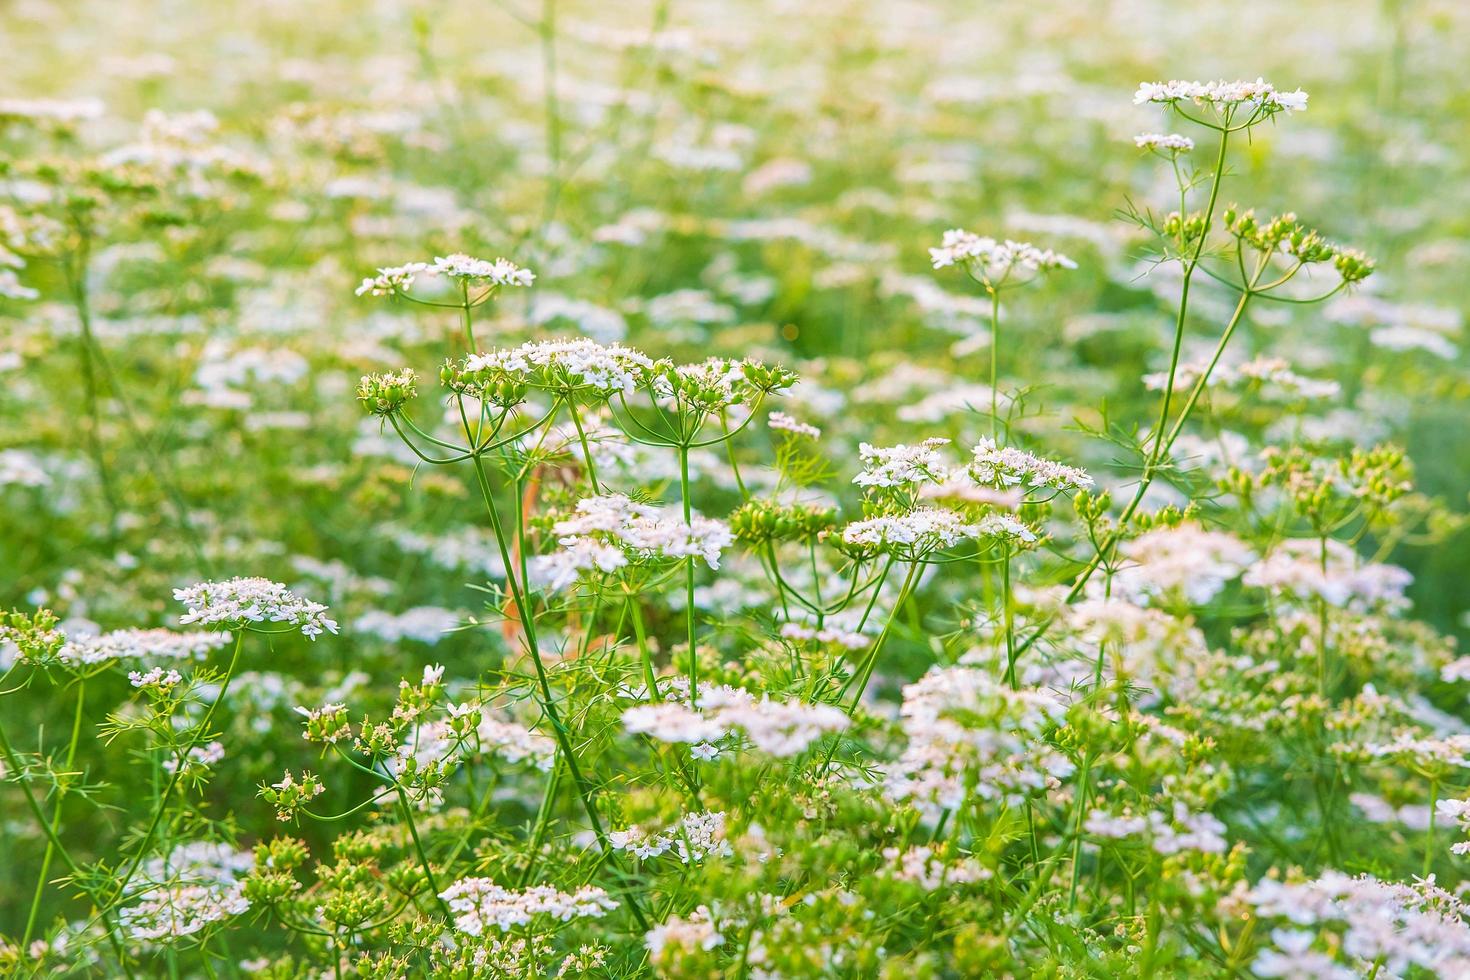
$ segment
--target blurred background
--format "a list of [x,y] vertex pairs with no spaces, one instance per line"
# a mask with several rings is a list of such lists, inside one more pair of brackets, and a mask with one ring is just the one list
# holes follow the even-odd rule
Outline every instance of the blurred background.
[[[1029,390],[1022,434],[1049,453],[1089,465],[1104,483],[1127,483],[1128,462],[1077,425],[1145,426],[1156,401],[1139,379],[1166,365],[1176,284],[1167,268],[1153,268],[1120,208],[1173,208],[1169,166],[1134,149],[1133,135],[1170,126],[1158,108],[1131,104],[1140,80],[1257,77],[1311,93],[1309,111],[1279,118],[1242,151],[1221,199],[1299,218],[1380,260],[1366,289],[1324,307],[1257,306],[1242,332],[1238,357],[1268,354],[1341,387],[1332,399],[1222,402],[1200,440],[1222,448],[1210,466],[1289,437],[1340,447],[1394,441],[1409,449],[1423,494],[1463,512],[1470,475],[1470,379],[1462,346],[1469,252],[1470,6],[1460,0],[972,3],[926,2],[312,2],[105,2],[0,4],[0,179],[0,606],[43,604],[103,628],[168,622],[170,588],[209,575],[257,574],[302,584],[363,629],[332,652],[343,668],[404,637],[430,637],[483,599],[472,586],[499,571],[460,478],[419,471],[356,405],[351,388],[362,372],[412,366],[430,379],[458,342],[455,316],[353,295],[372,269],[454,252],[508,257],[537,271],[537,286],[499,304],[486,344],[577,332],[676,357],[752,353],[803,372],[789,410],[823,427],[840,471],[860,439],[975,438],[989,349],[985,299],[959,275],[932,272],[925,249],[953,226],[1061,249],[1080,266],[1007,304],[1000,350],[1004,388]],[[1463,636],[1470,563],[1463,533],[1397,540],[1390,559],[1412,570],[1417,615]],[[1213,344],[1229,294],[1205,288],[1194,305],[1185,357]]]

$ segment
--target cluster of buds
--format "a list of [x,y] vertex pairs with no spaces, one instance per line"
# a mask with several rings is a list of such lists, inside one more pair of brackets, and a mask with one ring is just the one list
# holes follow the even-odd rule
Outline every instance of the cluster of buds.
[[1130,529],[1139,534],[1162,529],[1173,529],[1198,520],[1199,512],[1197,505],[1192,502],[1182,508],[1174,505],[1167,505],[1154,512],[1137,512],[1129,520]]
[[437,665],[425,667],[419,685],[411,684],[406,680],[400,680],[397,701],[393,713],[394,721],[405,723],[412,722],[432,708],[440,701],[444,692],[443,681],[444,667]]
[[440,370],[440,383],[457,395],[467,395],[492,406],[508,410],[522,403],[525,399],[529,389],[524,379],[513,375],[503,367],[481,364],[471,365],[469,358],[463,358],[459,361],[447,360]]
[[1225,209],[1223,217],[1230,234],[1243,243],[1264,254],[1287,254],[1302,264],[1332,263],[1345,283],[1355,283],[1367,278],[1374,270],[1374,262],[1359,251],[1343,248],[1328,241],[1319,233],[1301,224],[1294,213],[1288,212],[1263,221],[1258,219],[1253,210],[1238,211],[1234,207]]
[[1375,261],[1357,249],[1339,248],[1333,260],[1334,268],[1345,283],[1351,284],[1359,282],[1369,277],[1375,269]]
[[1368,450],[1354,448],[1349,455],[1338,459],[1335,466],[1325,465],[1320,458],[1300,447],[1285,450],[1270,446],[1263,454],[1266,465],[1257,478],[1260,486],[1278,486],[1283,488],[1300,514],[1323,526],[1334,524],[1360,508],[1380,513],[1395,501],[1413,490],[1412,471],[1403,451],[1395,446],[1381,445]]
[[1352,488],[1354,497],[1379,507],[1385,507],[1413,490],[1412,466],[1404,451],[1400,447],[1384,444],[1365,450],[1355,447],[1347,457],[1340,458],[1338,464],[1339,470]]
[[57,628],[58,618],[48,609],[40,609],[29,615],[16,609],[0,616],[0,650],[13,646],[18,653],[17,659],[33,664],[44,665],[59,662],[59,654],[66,642],[66,636]]
[[382,873],[375,860],[340,859],[331,865],[318,865],[317,876],[325,896],[319,903],[318,914],[329,925],[348,933],[357,931],[367,924],[383,917],[389,907],[380,885]]
[[406,722],[396,720],[374,723],[365,715],[358,729],[358,733],[353,742],[354,749],[375,761],[396,755],[397,749],[407,726]]
[[399,411],[417,395],[417,376],[412,369],[405,368],[401,371],[370,374],[362,377],[357,387],[357,398],[367,411],[374,415],[387,416]]
[[819,505],[798,503],[784,504],[763,500],[751,500],[734,511],[729,518],[731,530],[737,540],[753,544],[790,541],[810,541],[820,538],[837,525],[837,511],[833,508]]
[[325,787],[316,775],[308,771],[303,771],[298,782],[287,770],[280,781],[273,784],[262,784],[259,794],[268,804],[275,808],[278,820],[286,821],[295,819],[300,811],[311,801],[326,791]]
[[756,361],[715,357],[696,364],[677,365],[666,359],[655,364],[650,383],[656,399],[685,408],[712,414],[737,405],[751,405],[772,392],[790,388],[798,380],[795,372],[781,366],[768,366]]
[[309,856],[305,842],[292,838],[277,838],[257,844],[254,851],[255,863],[242,884],[242,895],[253,903],[271,906],[284,900],[300,889],[301,885],[292,873],[305,863]]
[[331,703],[318,708],[310,709],[298,706],[295,710],[306,718],[304,736],[307,741],[326,744],[335,744],[351,735],[351,727],[347,715],[346,705],[341,703]]
[[1196,211],[1185,214],[1174,210],[1166,216],[1159,227],[1161,233],[1176,242],[1181,249],[1186,249],[1195,243],[1208,232],[1209,226],[1202,213]]

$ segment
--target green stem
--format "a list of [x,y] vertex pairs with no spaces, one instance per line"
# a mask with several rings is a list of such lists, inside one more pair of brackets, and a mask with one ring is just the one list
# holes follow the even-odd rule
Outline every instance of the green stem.
[[155,811],[146,831],[138,843],[136,852],[127,872],[116,886],[113,901],[120,899],[145,858],[152,839],[166,811],[169,798],[182,779],[188,767],[189,756],[208,734],[210,724],[218,707],[225,699],[239,660],[243,643],[244,629],[236,631],[236,643],[220,689],[183,752],[177,755],[174,771],[157,802]]
[[999,292],[993,288],[988,288],[991,300],[990,374],[991,400],[991,429],[992,441],[998,443],[998,391],[997,387],[998,371],[999,311]]
[[[691,704],[698,704],[698,665],[697,660],[695,608],[695,560],[692,556],[686,559],[686,608],[685,612],[688,649],[688,674]],[[683,519],[687,527],[692,524],[692,509],[689,473],[689,445],[685,443],[679,446],[680,484]]]
[[[569,734],[556,706],[538,644],[532,611],[515,573],[515,565],[509,554],[503,526],[481,458],[476,455],[472,460],[481,492],[489,514],[508,583],[537,677],[540,705],[552,727],[554,735],[563,754],[603,855],[611,860],[612,851],[593,799],[593,790],[579,767]],[[639,925],[646,930],[648,923],[631,892],[627,892],[630,911]]]
[[394,787],[397,794],[401,812],[408,827],[416,852],[436,901],[446,916],[450,916],[450,911],[445,901],[440,895],[440,889],[437,883],[430,863],[422,843],[411,809],[408,797],[402,786],[395,781]]
[[[48,837],[39,876],[35,887],[22,938],[19,945],[22,950],[28,948],[38,917],[51,863],[55,853],[54,839],[58,834],[67,787],[65,783],[58,783],[57,797],[50,822],[51,833]],[[67,774],[71,773],[78,746],[85,701],[86,680],[80,680],[72,727],[64,768]]]
[[1436,833],[1436,808],[1438,800],[1438,780],[1430,780],[1430,794],[1428,824],[1422,872],[1421,877],[1427,879],[1431,873]]

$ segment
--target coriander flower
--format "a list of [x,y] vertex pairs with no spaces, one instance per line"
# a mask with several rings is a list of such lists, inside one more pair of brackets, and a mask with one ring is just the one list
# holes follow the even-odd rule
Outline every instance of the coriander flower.
[[251,623],[269,622],[288,623],[300,629],[303,635],[313,640],[324,632],[338,633],[338,623],[324,615],[327,606],[300,597],[281,584],[260,577],[237,577],[224,582],[204,582],[174,591],[174,598],[185,605],[188,611],[180,619],[181,624],[221,625],[228,629],[250,628]]
[[951,441],[944,438],[930,438],[915,446],[901,444],[891,447],[877,447],[865,442],[860,444],[859,453],[864,469],[851,481],[859,486],[890,488],[926,483],[943,483],[948,471],[937,450]]
[[799,421],[785,412],[774,411],[769,414],[767,424],[771,430],[791,433],[792,435],[814,439],[821,438],[821,428]]
[[1069,492],[1092,486],[1094,481],[1084,470],[1046,459],[1013,447],[998,447],[992,438],[983,437],[974,448],[972,461],[965,471],[976,484],[996,490],[1042,488],[1063,492]]
[[661,507],[637,502],[622,494],[608,494],[579,500],[574,514],[555,523],[551,529],[558,539],[559,550],[532,560],[533,577],[554,591],[570,587],[583,572],[612,573],[632,564],[643,564],[659,559],[700,559],[712,569],[719,569],[721,552],[735,540],[728,524],[695,514],[687,524],[681,518],[664,516]]
[[963,540],[980,536],[982,529],[953,510],[935,507],[921,507],[903,514],[879,516],[850,523],[842,531],[841,542],[858,551],[877,553],[889,552],[909,560],[915,560],[929,553],[951,547]]
[[530,342],[515,348],[500,349],[469,355],[458,363],[446,366],[444,380],[451,390],[484,399],[494,385],[507,382],[541,388],[566,394],[589,391],[610,395],[618,393],[629,394],[645,382],[656,363],[640,352],[619,344],[603,345],[586,337],[568,340]]
[[1198,106],[1208,106],[1220,112],[1244,106],[1254,111],[1262,110],[1269,114],[1282,111],[1304,111],[1307,107],[1308,94],[1301,90],[1280,91],[1261,77],[1254,81],[1222,81],[1205,82],[1173,80],[1159,83],[1141,83],[1134,97],[1134,104],[1150,103],[1172,105],[1187,101]]
[[1020,276],[1012,284],[1023,284],[1041,273],[1057,269],[1076,269],[1076,263],[1063,254],[1026,243],[979,236],[961,229],[951,229],[944,233],[940,247],[928,249],[932,265],[935,270],[951,266],[963,266],[990,289],[999,289],[1016,275]]
[[619,905],[602,888],[585,886],[572,893],[564,893],[550,886],[534,886],[523,891],[515,891],[502,887],[486,876],[460,879],[439,894],[454,915],[455,930],[466,935],[478,937],[491,927],[506,933],[519,926],[529,925],[535,917],[547,916],[563,922],[580,917],[601,918]]
[[1143,133],[1134,137],[1135,146],[1139,148],[1160,151],[1173,154],[1192,151],[1195,147],[1194,139],[1178,134]]
[[355,295],[389,296],[406,293],[418,277],[444,276],[468,284],[472,283],[489,287],[492,291],[505,286],[529,287],[534,282],[535,274],[503,258],[492,261],[476,258],[460,253],[435,258],[432,263],[414,262],[399,266],[379,268],[375,276],[363,279]]

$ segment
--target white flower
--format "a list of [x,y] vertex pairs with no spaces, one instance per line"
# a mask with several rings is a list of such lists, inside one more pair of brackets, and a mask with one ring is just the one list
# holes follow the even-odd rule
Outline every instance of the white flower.
[[448,256],[435,258],[433,265],[433,271],[452,278],[477,281],[496,286],[510,286],[529,287],[534,282],[535,276],[531,271],[521,268],[503,257],[492,261],[476,258],[460,253],[455,253]]
[[281,584],[262,578],[236,578],[222,582],[204,582],[174,591],[174,598],[189,609],[180,619],[181,624],[224,625],[231,629],[246,627],[249,623],[270,622],[288,623],[299,628],[311,640],[325,631],[338,632],[337,622],[323,615],[328,607],[296,595]]
[[461,369],[462,374],[485,372],[492,374],[503,372],[531,384],[559,388],[590,387],[606,393],[632,393],[654,367],[653,360],[638,351],[617,344],[603,345],[588,338],[567,340],[530,342],[512,349],[500,349],[471,355],[464,360]]
[[399,266],[379,268],[375,276],[366,278],[356,290],[356,295],[386,296],[408,291],[417,277],[441,275],[462,281],[479,283],[495,288],[508,286],[529,287],[535,279],[535,274],[503,258],[492,261],[479,259],[460,253],[436,258],[432,263],[414,262]]
[[94,636],[70,637],[57,655],[64,662],[90,665],[115,660],[149,659],[186,660],[198,660],[229,642],[228,635],[213,632],[181,633],[163,629],[122,629]]
[[565,893],[549,886],[534,886],[523,891],[513,891],[497,885],[491,878],[473,877],[459,880],[439,894],[454,915],[455,930],[470,936],[481,936],[488,927],[505,931],[530,924],[534,917],[548,916],[563,922],[580,917],[600,918],[619,905],[603,889],[587,885],[572,893]]
[[187,885],[162,889],[151,893],[140,903],[118,910],[119,925],[131,938],[150,943],[182,938],[200,932],[209,925],[248,911],[251,903],[241,895],[238,885],[225,888],[202,885]]
[[1270,113],[1278,111],[1305,111],[1309,95],[1300,89],[1288,92],[1278,90],[1261,77],[1255,81],[1223,81],[1201,82],[1176,80],[1159,83],[1141,83],[1134,97],[1134,104],[1153,103],[1171,105],[1181,102],[1189,102],[1201,106],[1211,106],[1217,111],[1243,106],[1256,110],[1263,109]]
[[132,686],[145,691],[151,695],[162,697],[168,695],[173,689],[183,681],[183,677],[177,670],[155,667],[145,672],[134,671],[129,673],[128,677]]
[[821,437],[821,428],[802,422],[783,412],[773,411],[768,418],[768,426],[773,430],[789,432],[795,435],[816,439]]
[[1195,144],[1191,138],[1177,134],[1144,133],[1134,137],[1135,144],[1138,148],[1162,150],[1176,152],[1188,152],[1194,150]]
[[911,446],[902,444],[891,447],[877,447],[865,442],[860,445],[859,454],[864,470],[851,480],[859,486],[891,488],[929,482],[942,483],[947,473],[943,459],[937,450],[950,442],[943,438],[930,438],[917,445]]
[[719,569],[721,553],[734,541],[730,528],[724,523],[695,513],[688,524],[678,517],[666,516],[658,506],[636,502],[622,494],[606,494],[579,500],[574,514],[553,524],[552,532],[558,537],[559,551],[532,559],[530,565],[533,579],[554,591],[572,586],[583,572],[599,571],[609,574],[632,563],[658,559],[700,559],[712,569]]
[[666,948],[672,947],[691,952],[696,950],[711,951],[724,943],[724,937],[714,926],[711,910],[706,906],[700,905],[688,919],[672,916],[663,923],[655,926],[645,935],[645,944],[653,957],[658,958]]
[[375,635],[391,644],[407,639],[430,645],[437,644],[445,634],[459,626],[462,618],[460,614],[451,610],[432,606],[422,606],[409,609],[398,615],[378,610],[371,610],[359,617],[352,625],[354,633]]
[[1057,269],[1075,269],[1077,264],[1065,255],[1027,243],[979,236],[961,229],[951,229],[944,233],[940,247],[928,249],[934,270],[957,265],[966,266],[988,285],[998,289],[1018,270],[1027,279],[1041,272]]
[[974,447],[973,458],[966,471],[972,480],[981,486],[999,490],[1016,487],[1027,488],[1045,488],[1060,491],[1073,491],[1094,485],[1093,479],[1083,470],[1040,457],[1014,447],[998,448],[993,438],[985,437]]
[[685,815],[670,828],[657,834],[649,835],[635,826],[608,834],[609,843],[616,850],[627,850],[644,860],[672,851],[683,864],[697,863],[709,856],[729,856],[734,852],[724,838],[725,828],[725,814],[721,812],[698,812]]

